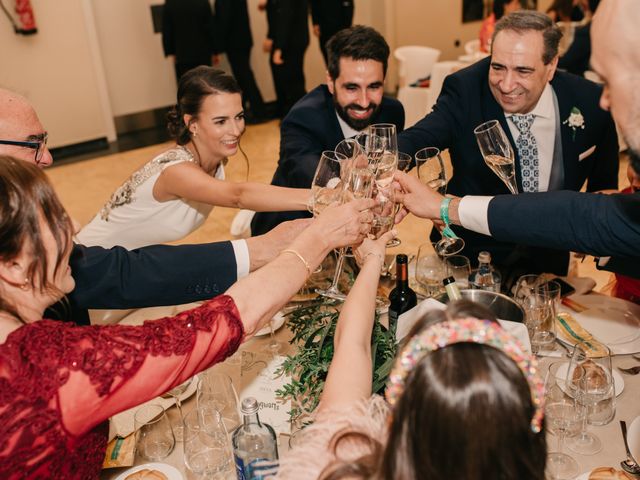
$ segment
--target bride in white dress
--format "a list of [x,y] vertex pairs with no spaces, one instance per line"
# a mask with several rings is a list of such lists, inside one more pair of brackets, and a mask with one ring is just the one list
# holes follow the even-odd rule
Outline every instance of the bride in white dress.
[[202,225],[215,205],[227,207],[244,208],[256,211],[279,211],[306,210],[311,190],[279,187],[252,182],[225,182],[224,167],[228,157],[237,153],[240,139],[245,129],[244,113],[240,88],[233,77],[211,67],[201,66],[191,70],[181,78],[177,96],[178,102],[169,115],[169,130],[176,139],[176,145],[153,159],[131,175],[129,179],[115,191],[101,210],[77,235],[78,242],[85,245],[109,248],[118,245],[133,249],[152,244],[163,243],[181,239]]

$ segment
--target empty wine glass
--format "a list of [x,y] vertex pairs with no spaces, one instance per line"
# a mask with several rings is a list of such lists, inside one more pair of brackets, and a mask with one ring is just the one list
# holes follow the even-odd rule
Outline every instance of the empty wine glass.
[[[417,152],[415,156],[417,174],[422,183],[437,191],[442,195],[445,195],[447,182],[445,166],[438,148],[434,147],[425,147]],[[463,250],[464,246],[464,241],[460,238],[448,227],[440,231],[442,237],[434,246],[436,253],[442,257],[454,255]]]
[[[567,362],[554,362],[549,367],[545,380],[545,407],[546,425],[550,432],[558,438],[557,451],[549,452],[547,457],[546,476],[552,479],[571,479],[580,471],[577,462],[570,456],[563,452],[565,438],[577,435],[580,429],[582,416],[580,411],[581,407],[577,403],[575,397],[570,396],[566,384],[566,374]],[[583,371],[579,368],[576,372],[575,384],[583,381]]]
[[[567,374],[567,385],[579,404],[584,407],[581,433],[568,443],[569,448],[574,452],[584,455],[594,455],[602,449],[602,443],[598,437],[587,430],[587,425],[589,412],[601,401],[610,398],[615,390],[612,372],[610,350],[604,346],[605,354],[600,357],[590,357],[582,345],[578,343],[574,347]],[[584,371],[584,382],[575,382],[576,375],[575,371],[580,368]]]
[[162,406],[157,404],[149,404],[141,407],[134,413],[134,423],[136,434],[136,451],[139,456],[148,461],[159,461],[167,457],[172,452],[175,445],[175,439],[171,425]]
[[505,184],[512,194],[518,194],[518,189],[515,177],[514,164],[514,150],[499,121],[497,120],[490,120],[480,125],[473,130],[480,150],[485,162],[491,169]]
[[196,377],[195,376],[190,378],[186,381],[163,394],[162,396],[165,398],[172,397],[175,401],[179,414],[179,422],[173,425],[173,429],[175,437],[178,442],[182,441],[183,437],[183,432],[184,418],[182,408],[181,397],[189,387]]
[[215,408],[222,416],[229,431],[232,431],[236,426],[240,424],[240,417],[238,411],[238,397],[231,378],[226,374],[212,370],[208,370],[200,375],[201,377],[198,384],[197,399],[198,408],[207,407]]
[[280,352],[286,347],[286,344],[277,340],[274,334],[274,324],[279,318],[281,314],[277,314],[268,322],[269,330],[269,343],[261,350],[273,356],[277,355]]
[[445,273],[445,268],[441,257],[433,251],[433,247],[431,243],[424,243],[419,248],[416,263],[415,277],[417,282],[422,288],[427,297],[436,297],[441,293],[442,287],[442,283]]
[[215,408],[208,406],[199,406],[185,416],[184,455],[185,464],[190,471],[197,475],[213,476],[227,469],[231,462],[231,452],[229,436],[221,415]]
[[471,268],[469,259],[465,256],[459,255],[453,255],[444,257],[445,271],[446,277],[452,277],[455,279],[456,283],[460,289],[465,289],[469,288],[469,277],[471,273]]

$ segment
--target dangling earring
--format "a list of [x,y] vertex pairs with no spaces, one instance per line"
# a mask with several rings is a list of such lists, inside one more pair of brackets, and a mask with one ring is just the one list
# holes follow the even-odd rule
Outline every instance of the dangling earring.
[[28,278],[25,278],[25,279],[22,285],[20,286],[21,290],[26,291],[28,289],[29,285],[30,282]]

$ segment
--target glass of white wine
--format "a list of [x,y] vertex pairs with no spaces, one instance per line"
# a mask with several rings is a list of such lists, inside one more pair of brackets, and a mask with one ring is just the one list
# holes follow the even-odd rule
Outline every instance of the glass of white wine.
[[498,120],[490,120],[480,125],[473,130],[480,150],[485,162],[491,169],[505,184],[512,194],[518,194],[518,189],[515,177],[514,164],[514,150],[507,136]]

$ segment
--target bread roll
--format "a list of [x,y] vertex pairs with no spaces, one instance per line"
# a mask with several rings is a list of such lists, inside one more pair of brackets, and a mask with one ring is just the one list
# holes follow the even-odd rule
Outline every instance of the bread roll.
[[591,472],[587,480],[633,480],[633,477],[629,476],[626,472],[609,467],[598,467]]

